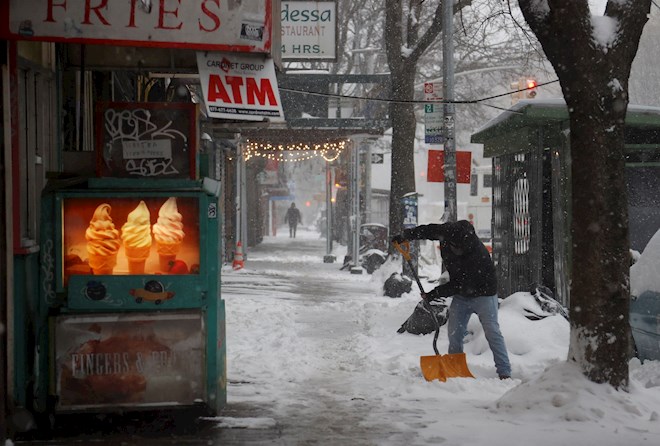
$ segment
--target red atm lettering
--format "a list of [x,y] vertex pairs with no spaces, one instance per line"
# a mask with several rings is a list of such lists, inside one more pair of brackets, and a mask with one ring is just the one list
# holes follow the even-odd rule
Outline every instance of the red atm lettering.
[[252,78],[247,78],[246,82],[247,84],[247,96],[248,104],[255,104],[255,98],[257,99],[258,103],[262,105],[266,103],[266,96],[270,105],[277,105],[270,80],[266,78],[262,78],[260,87],[256,84],[256,79]]
[[243,84],[243,78],[234,76],[226,76],[225,81],[231,88],[234,101],[233,102],[237,104],[242,104],[243,100],[241,94],[241,87]]
[[221,77],[217,75],[211,74],[209,78],[209,82],[208,95],[207,101],[210,103],[218,101],[228,103],[232,102],[229,97],[222,81]]
[[[226,76],[223,83],[223,77],[212,73],[209,77],[209,84],[207,101],[210,103],[218,101],[226,103],[243,104],[243,98],[242,91],[245,90],[245,95],[248,105],[255,105],[253,104],[265,105],[267,101],[269,105],[277,105],[274,92],[270,80],[266,78],[261,79],[259,85],[255,78],[247,77],[244,84],[243,77],[231,76]],[[232,96],[231,99],[226,86],[230,88]]]

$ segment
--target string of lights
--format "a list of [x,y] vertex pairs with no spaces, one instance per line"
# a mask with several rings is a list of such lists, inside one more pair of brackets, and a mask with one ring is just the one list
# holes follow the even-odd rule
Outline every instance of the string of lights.
[[247,140],[244,155],[244,160],[247,161],[254,157],[258,157],[285,162],[299,162],[309,160],[320,156],[327,162],[331,162],[339,158],[345,147],[348,141],[344,140],[336,142],[327,142],[320,144],[294,143],[288,144],[275,144],[256,142]]

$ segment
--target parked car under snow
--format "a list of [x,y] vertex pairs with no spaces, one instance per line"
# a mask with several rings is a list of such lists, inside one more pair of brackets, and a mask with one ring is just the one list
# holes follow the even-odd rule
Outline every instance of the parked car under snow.
[[650,240],[635,264],[631,267],[630,274],[631,290],[630,323],[638,357],[642,360],[660,360],[660,229]]

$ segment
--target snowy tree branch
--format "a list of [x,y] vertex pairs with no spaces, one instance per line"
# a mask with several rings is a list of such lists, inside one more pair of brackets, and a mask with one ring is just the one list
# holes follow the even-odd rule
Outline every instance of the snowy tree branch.
[[[417,61],[419,58],[435,40],[442,31],[442,22],[443,18],[442,9],[442,1],[453,1],[451,0],[441,0],[438,4],[434,13],[432,22],[412,50],[412,51],[407,59]],[[453,13],[455,14],[464,8],[472,5],[472,0],[454,0],[454,6]]]

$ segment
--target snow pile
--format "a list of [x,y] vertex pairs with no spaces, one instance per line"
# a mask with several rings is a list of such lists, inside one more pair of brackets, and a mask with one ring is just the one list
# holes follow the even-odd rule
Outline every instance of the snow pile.
[[543,373],[507,392],[496,404],[496,409],[503,410],[519,419],[523,419],[537,411],[543,411],[548,422],[574,421],[581,422],[591,421],[598,422],[631,424],[640,421],[647,420],[653,422],[658,420],[659,407],[648,407],[636,384],[630,393],[614,390],[610,385],[593,383],[586,378],[575,364],[564,361],[547,368]]

